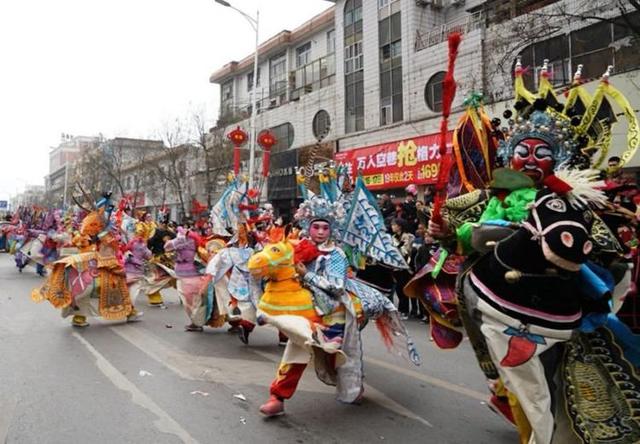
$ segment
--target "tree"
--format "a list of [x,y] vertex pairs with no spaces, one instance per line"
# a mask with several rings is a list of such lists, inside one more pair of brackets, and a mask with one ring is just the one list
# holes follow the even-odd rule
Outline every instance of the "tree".
[[[566,2],[559,2],[546,9],[532,13],[536,17],[544,19],[559,18],[564,19],[567,25],[576,21],[590,21],[611,23],[626,29],[637,38],[636,39],[640,38],[640,0],[620,0],[604,1],[582,0],[569,6]],[[615,8],[619,13],[614,16],[606,13]]]
[[83,196],[86,200],[90,200],[89,205],[98,200],[100,195],[109,188],[109,182],[103,169],[102,151],[97,146],[84,150],[73,166],[69,165],[70,170],[68,174],[68,189],[72,194],[74,190],[84,190]]
[[186,189],[188,185],[187,164],[188,157],[193,151],[193,146],[187,143],[188,135],[185,124],[180,118],[176,118],[171,122],[165,122],[159,134],[165,145],[163,152],[163,159],[158,161],[156,165],[156,169],[161,179],[167,181],[173,189],[178,199],[181,212],[183,216],[187,214],[184,195]]
[[209,129],[208,121],[203,106],[196,109],[192,110],[190,114],[190,119],[192,128],[192,132],[191,136],[193,145],[197,151],[196,155],[204,160],[204,174],[205,178],[204,183],[207,205],[210,209],[212,205],[213,194],[216,188],[217,179],[220,173],[231,169],[233,158],[233,152],[229,142],[227,142],[224,133],[224,129],[219,127]]
[[[506,99],[510,93],[510,89],[501,86],[511,83],[516,56],[520,55],[525,49],[539,42],[545,41],[575,30],[575,23],[582,21],[593,23],[601,22],[613,24],[628,30],[631,36],[617,42],[624,46],[637,45],[640,40],[640,19],[640,8],[640,0],[587,0],[540,2],[533,4],[519,0],[510,0],[511,16],[494,19],[488,14],[489,20],[485,43],[482,82],[485,87],[485,97],[488,104]],[[537,59],[536,64],[540,67],[541,61]],[[499,8],[506,8],[500,2]],[[498,87],[490,88],[490,84]],[[501,78],[502,82],[495,80]],[[523,64],[528,65],[523,59]],[[572,73],[568,73],[569,79]]]

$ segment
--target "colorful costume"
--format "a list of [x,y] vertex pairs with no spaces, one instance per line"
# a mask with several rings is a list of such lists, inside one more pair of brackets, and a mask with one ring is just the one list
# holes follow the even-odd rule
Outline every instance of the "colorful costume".
[[183,228],[179,228],[178,234],[176,238],[166,242],[164,248],[166,252],[175,252],[175,273],[177,281],[177,289],[187,315],[192,323],[186,329],[192,329],[195,327],[200,331],[206,320],[207,308],[201,295],[205,284],[202,274],[197,268],[195,262],[196,254],[200,238],[193,231],[186,232]]
[[[284,413],[284,400],[292,396],[309,361],[313,362],[317,375],[323,382],[337,387],[337,400],[348,403],[358,403],[363,393],[362,349],[359,330],[370,319],[376,319],[388,346],[395,335],[406,338],[410,359],[417,365],[420,360],[394,306],[384,295],[350,276],[350,264],[347,254],[330,238],[325,241],[300,240],[295,246],[287,240],[268,244],[248,261],[249,270],[266,278],[264,291],[258,304],[259,320],[272,324],[289,337],[287,345],[275,379],[270,388],[270,398],[260,409],[267,417]],[[315,196],[305,199],[295,216],[314,240],[314,225],[325,224],[332,234],[349,246],[352,254],[367,253],[367,249],[357,250],[358,243],[348,236],[355,234],[344,223],[348,216],[359,215],[359,211],[365,211],[370,217],[359,217],[359,227],[383,223],[375,206],[371,207],[372,196],[350,195],[337,192],[337,184],[334,180],[323,182],[323,197]],[[374,247],[373,254],[386,252],[391,259],[400,255],[380,230],[370,230],[372,238],[365,239],[365,243]],[[304,264],[302,282],[296,278],[294,263]],[[366,190],[363,183],[359,190]]]
[[87,316],[101,316],[107,320],[137,320],[138,314],[130,299],[123,265],[116,257],[119,247],[118,235],[109,226],[109,200],[106,196],[97,205],[97,209],[90,213],[83,219],[79,235],[83,240],[89,240],[93,247],[85,246],[86,252],[66,257],[53,263],[51,273],[44,284],[32,292],[32,299],[37,302],[47,300],[56,308],[61,309],[62,317],[73,316],[73,326],[83,327],[88,325]]
[[[406,289],[423,298],[432,317],[432,335],[439,345],[454,346],[461,340],[461,324],[466,330],[486,378],[497,381],[492,404],[517,425],[522,442],[538,443],[563,442],[638,442],[640,423],[632,408],[640,391],[640,381],[632,369],[637,363],[638,344],[611,311],[620,305],[616,301],[626,292],[624,272],[614,279],[613,272],[622,253],[616,240],[594,210],[608,206],[604,194],[595,189],[598,171],[582,169],[599,165],[607,149],[613,121],[607,95],[623,108],[631,132],[625,162],[636,152],[640,131],[637,121],[626,100],[608,82],[608,71],[592,99],[580,86],[580,71],[564,105],[558,104],[543,66],[538,95],[528,92],[523,86],[523,71],[518,62],[516,70],[516,116],[509,110],[505,113],[511,128],[487,128],[488,119],[463,117],[453,139],[459,170],[468,193],[446,203],[444,218],[450,230],[456,234],[457,252],[469,255],[464,264],[458,259],[447,275],[459,267],[456,293],[451,292],[451,278],[444,282],[446,292],[442,292],[440,274],[446,270],[447,251],[443,251]],[[495,146],[499,139],[498,159],[528,177],[511,170],[491,170],[487,147]],[[490,190],[481,190],[482,179],[471,180],[471,171],[488,171],[484,178],[493,179]]]

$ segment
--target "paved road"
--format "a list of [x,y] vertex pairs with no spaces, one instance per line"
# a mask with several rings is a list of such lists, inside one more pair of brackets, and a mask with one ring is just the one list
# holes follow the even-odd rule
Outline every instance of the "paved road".
[[[307,371],[296,396],[287,403],[287,415],[267,421],[258,414],[258,406],[265,400],[282,348],[278,348],[276,332],[267,327],[255,330],[248,347],[224,329],[210,329],[201,334],[182,331],[186,318],[174,292],[167,292],[168,309],[145,308],[144,321],[134,324],[108,323],[92,319],[90,328],[79,330],[71,328],[48,303],[34,304],[28,294],[41,280],[30,267],[20,275],[7,254],[0,254],[0,443],[242,443],[257,442],[300,443],[338,443],[413,442],[494,444],[517,442],[516,432],[484,406],[485,384],[468,344],[449,352],[438,351],[428,340],[424,324],[408,322],[425,364],[418,368],[387,352],[372,325],[364,331],[366,384],[365,400],[361,406],[341,405],[334,400],[333,390],[317,381],[313,372]],[[247,401],[236,398],[241,393]]]

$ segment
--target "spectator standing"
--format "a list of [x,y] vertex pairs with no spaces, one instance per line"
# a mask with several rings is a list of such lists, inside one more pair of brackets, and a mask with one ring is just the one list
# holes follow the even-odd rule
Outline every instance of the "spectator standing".
[[[411,251],[413,246],[414,236],[408,232],[406,220],[395,218],[391,224],[394,243],[408,263],[410,263]],[[410,309],[409,299],[404,292],[404,287],[409,281],[412,275],[410,270],[395,270],[393,274],[395,282],[395,290],[398,297],[398,309],[403,320],[408,320]]]

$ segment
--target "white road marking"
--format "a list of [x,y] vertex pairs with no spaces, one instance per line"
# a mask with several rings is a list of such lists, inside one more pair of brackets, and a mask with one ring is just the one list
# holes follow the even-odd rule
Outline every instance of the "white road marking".
[[486,401],[489,395],[458,385],[445,380],[394,365],[390,363],[373,358],[364,357],[365,363],[370,363],[374,365],[382,367],[419,380],[429,384],[458,394],[463,395],[475,400]]
[[0,397],[0,443],[6,443],[11,423],[14,416],[17,404],[17,400],[14,398],[8,398],[8,399]]
[[[255,384],[266,387],[270,385],[275,369],[271,363],[245,359],[234,359],[193,355],[185,352],[162,340],[144,328],[128,325],[110,327],[110,330],[182,378],[189,380],[243,385],[250,381]],[[365,363],[373,364],[446,390],[475,400],[486,401],[487,395],[442,379],[427,375],[372,358],[364,357]],[[428,427],[434,427],[429,421],[403,406],[372,386],[366,384],[366,398],[381,406],[400,415],[417,421]],[[333,394],[335,389],[323,384],[315,378],[304,378],[299,389],[308,392]],[[281,355],[256,349],[250,349],[253,353],[275,363],[280,361]]]
[[198,444],[198,442],[165,411],[150,398],[139,389],[120,372],[96,349],[84,338],[75,331],[72,335],[81,342],[96,359],[96,365],[105,376],[119,389],[130,393],[132,398],[132,402],[142,407],[156,415],[159,418],[153,422],[156,428],[162,432],[177,436],[183,442],[189,444]]

